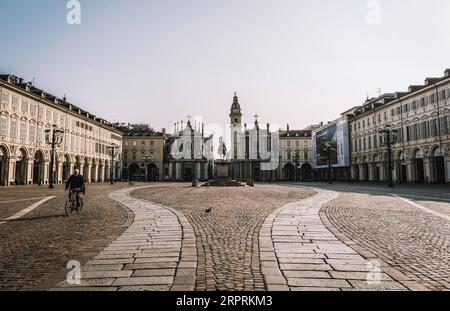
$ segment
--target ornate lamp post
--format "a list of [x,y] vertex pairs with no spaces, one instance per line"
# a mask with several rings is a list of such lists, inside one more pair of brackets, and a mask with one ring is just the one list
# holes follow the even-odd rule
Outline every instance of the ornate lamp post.
[[398,130],[393,130],[390,125],[386,125],[384,129],[380,129],[379,132],[382,136],[383,146],[387,147],[388,155],[388,186],[392,188],[394,187],[392,172],[393,167],[392,164],[392,145],[396,143],[398,138]]
[[332,169],[331,152],[335,150],[336,149],[332,147],[332,145],[331,141],[328,140],[324,142],[325,147],[327,151],[328,161],[328,183],[331,184],[332,184],[331,173]]
[[110,147],[109,145],[107,148],[111,153],[111,165],[110,180],[110,184],[113,185],[114,183],[114,159],[117,154],[117,150],[119,149],[119,146],[114,143],[112,143]]
[[145,180],[146,182],[150,181],[148,179],[148,161],[149,159],[153,159],[153,152],[151,152],[150,155],[144,155],[143,157],[145,164]]
[[59,147],[62,142],[63,138],[64,131],[62,130],[57,129],[57,125],[53,125],[51,130],[49,129],[45,130],[45,140],[47,144],[51,146],[50,172],[49,177],[49,189],[53,189],[54,187],[54,177],[55,155],[55,151],[56,147]]

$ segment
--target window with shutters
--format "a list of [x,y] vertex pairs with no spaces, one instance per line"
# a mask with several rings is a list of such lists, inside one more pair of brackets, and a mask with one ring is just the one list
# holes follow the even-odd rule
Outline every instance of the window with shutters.
[[49,121],[52,119],[52,111],[50,109],[46,109],[46,120]]
[[4,109],[8,109],[9,107],[10,96],[9,93],[5,92],[2,92],[1,97],[1,108]]
[[19,110],[19,98],[15,96],[13,96],[12,99],[12,108],[14,112],[18,112]]
[[431,129],[431,137],[434,137],[438,135],[438,132],[436,119],[435,119],[433,120],[432,120],[430,125]]
[[8,117],[5,115],[0,115],[0,136],[7,136],[8,132]]
[[12,117],[10,121],[10,136],[13,138],[17,138],[17,126],[18,120],[16,119],[18,118]]
[[39,127],[38,128],[38,133],[39,143],[41,144],[45,143],[45,127],[43,126]]
[[21,106],[21,110],[22,114],[28,114],[29,104],[29,102],[24,100],[22,100]]
[[29,123],[25,120],[21,120],[20,125],[20,139],[23,140],[27,140],[28,124]]
[[32,117],[36,117],[36,113],[37,107],[35,103],[30,103],[30,114]]
[[34,143],[36,139],[35,140],[36,130],[36,124],[34,123],[30,123],[29,126],[29,140]]
[[447,134],[448,132],[448,117],[446,116],[441,118],[441,134]]
[[430,97],[430,101],[431,103],[435,103],[436,101],[436,94],[432,94]]

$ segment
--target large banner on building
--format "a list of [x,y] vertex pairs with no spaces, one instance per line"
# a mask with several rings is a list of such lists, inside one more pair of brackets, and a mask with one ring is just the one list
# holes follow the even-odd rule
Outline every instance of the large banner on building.
[[330,160],[332,167],[345,167],[350,165],[349,147],[348,124],[346,119],[343,119],[332,122],[325,126],[312,132],[313,150],[313,168],[327,168]]

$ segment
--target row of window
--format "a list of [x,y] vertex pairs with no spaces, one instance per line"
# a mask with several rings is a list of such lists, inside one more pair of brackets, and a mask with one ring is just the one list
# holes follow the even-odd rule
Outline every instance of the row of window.
[[[45,143],[45,127],[25,120],[20,120],[16,118],[9,118],[5,115],[0,115],[0,136],[9,137],[33,143]],[[96,143],[87,138],[74,135],[66,132],[64,136],[62,144],[66,149],[69,149],[73,152],[89,153],[90,154],[94,152],[98,154],[107,155],[107,148],[105,144]]]
[[86,129],[88,131],[93,131],[93,127],[83,122],[77,121],[76,122],[76,127],[78,127],[82,129]]
[[[1,110],[7,110],[11,109],[15,113],[21,113],[32,118],[37,118],[38,121],[42,121],[60,125],[60,126],[72,128],[76,126],[77,127],[91,131],[95,130],[92,126],[87,123],[79,121],[75,119],[68,119],[69,123],[70,124],[66,124],[66,120],[67,118],[65,113],[50,108],[46,108],[34,102],[24,98],[20,98],[5,91],[2,91],[0,98],[0,106]],[[107,132],[101,130],[101,135],[105,140],[109,136]]]
[[[132,141],[130,146],[137,147],[138,143],[137,141]],[[125,140],[124,144],[127,148],[130,145],[128,141],[126,141]],[[154,146],[154,141],[152,140],[150,140],[149,144],[150,146]],[[144,140],[142,140],[141,143],[142,146],[145,146],[146,145],[146,141]]]
[[[300,153],[298,152],[294,153],[296,154],[294,155],[289,151],[286,153],[287,157],[286,155],[287,160],[296,162],[300,162]],[[308,151],[305,151],[303,154],[303,159],[304,161],[308,161],[309,158]]]
[[[440,100],[445,100],[450,98],[450,90],[447,89],[422,98],[403,105],[396,108],[391,109],[391,116],[399,115],[403,113],[418,109],[420,107],[424,107],[430,103],[433,104],[437,102],[437,97]],[[388,112],[386,111],[382,114],[375,115],[371,118],[366,119],[368,120],[363,120],[353,124],[353,130],[355,131],[358,129],[369,127],[371,126],[371,124],[375,125],[383,120],[388,120]]]
[[[152,153],[149,155],[147,155],[147,153],[143,151],[142,150],[140,160],[143,162],[148,161],[148,162],[150,161],[158,158],[158,156],[153,153]],[[126,161],[130,160],[135,161],[137,161],[137,152],[135,151],[131,152],[131,158],[129,158],[129,153],[130,152],[126,151],[124,153],[124,160]]]
[[[301,145],[299,140],[280,140],[282,149],[283,148],[291,148],[295,145],[296,148],[299,148],[300,146]],[[309,141],[304,140],[303,142],[303,146],[306,147],[310,146],[309,145]]]
[[[398,142],[407,142],[430,138],[439,136],[439,132],[442,135],[450,134],[450,117],[447,116],[440,118],[440,124],[437,118],[430,121],[424,121],[424,122],[404,127],[406,129],[400,128],[398,134]],[[370,137],[360,138],[353,141],[353,151],[362,151],[369,150],[373,148],[377,148],[382,146],[382,135],[376,134]]]

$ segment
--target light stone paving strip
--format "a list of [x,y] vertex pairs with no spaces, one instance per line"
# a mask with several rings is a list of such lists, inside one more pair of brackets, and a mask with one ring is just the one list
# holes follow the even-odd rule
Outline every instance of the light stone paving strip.
[[72,286],[65,281],[59,282],[54,290],[85,291],[89,290],[134,291],[138,290],[145,291],[179,291],[183,290],[188,291],[194,290],[195,286],[197,261],[196,241],[192,227],[183,214],[173,209],[156,205],[152,203],[130,197],[130,192],[144,187],[125,189],[110,194],[110,198],[128,207],[135,215],[134,222],[122,235],[81,268],[81,284]]
[[[301,201],[289,204],[273,212],[265,221],[260,232],[260,256],[262,271],[268,290],[279,291],[277,290],[305,291],[318,290],[322,291],[353,290],[407,290],[404,286],[395,281],[381,269],[377,270],[372,264],[330,232],[321,221],[319,213],[322,205],[334,199],[338,196],[337,192],[314,189],[319,194]],[[380,281],[368,282],[368,276]]]

